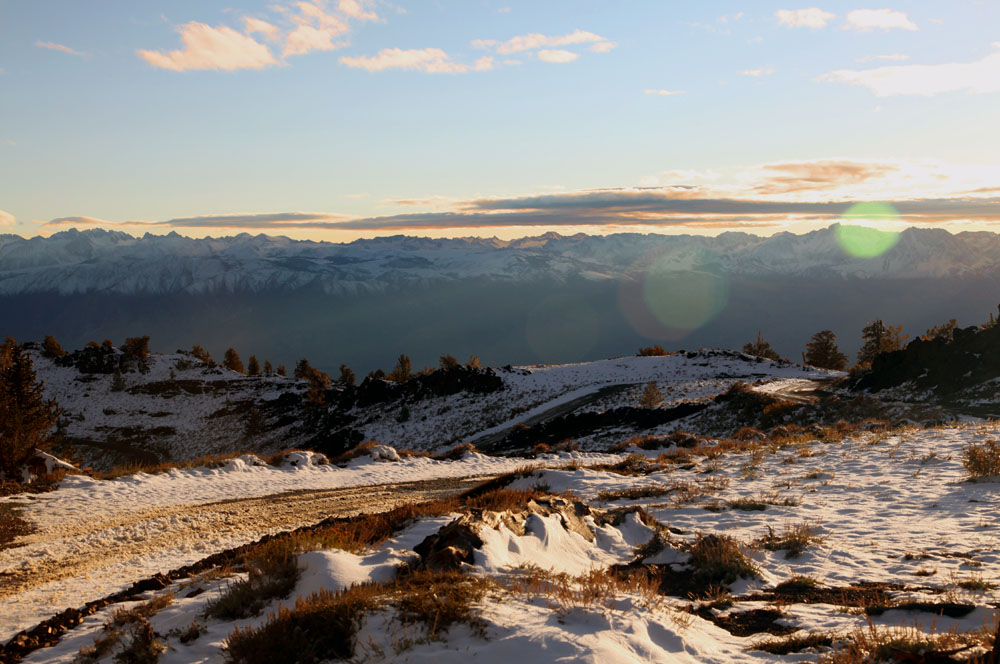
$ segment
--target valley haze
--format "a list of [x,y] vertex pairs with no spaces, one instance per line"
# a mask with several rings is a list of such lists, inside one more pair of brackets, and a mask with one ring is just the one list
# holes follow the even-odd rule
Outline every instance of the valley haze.
[[416,365],[434,364],[441,353],[480,356],[486,365],[583,361],[618,355],[655,342],[669,349],[708,347],[738,348],[761,332],[783,356],[796,359],[812,333],[824,328],[836,331],[842,350],[855,353],[865,321],[881,318],[913,337],[953,316],[961,326],[980,322],[996,307],[1000,284],[1000,235],[986,232],[951,233],[943,229],[909,228],[899,233],[896,244],[876,258],[855,258],[837,242],[837,225],[804,234],[781,233],[766,238],[733,231],[713,237],[627,233],[565,236],[553,233],[507,241],[490,238],[434,239],[399,235],[340,244],[243,233],[229,237],[191,239],[178,234],[133,236],[120,231],[68,230],[45,237],[0,236],[0,320],[5,334],[26,340],[52,334],[73,348],[92,340],[150,334],[154,349],[165,351],[201,344],[218,357],[228,347],[290,366],[303,356],[330,372],[343,363],[365,372],[378,367],[389,369],[401,351],[413,357]]

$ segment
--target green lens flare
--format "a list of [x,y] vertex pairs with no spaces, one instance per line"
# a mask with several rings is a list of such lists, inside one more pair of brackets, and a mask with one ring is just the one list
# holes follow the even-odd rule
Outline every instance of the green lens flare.
[[899,232],[881,230],[868,226],[851,224],[851,222],[884,223],[897,221],[899,215],[893,206],[885,203],[866,202],[853,205],[843,216],[843,222],[836,227],[835,237],[843,251],[853,257],[865,259],[878,257],[894,247],[899,239]]
[[715,317],[725,306],[728,301],[728,282],[724,277],[707,271],[683,271],[677,272],[656,270],[647,274],[643,289],[643,297],[651,313],[662,323],[670,327],[686,330],[693,330],[702,326]]

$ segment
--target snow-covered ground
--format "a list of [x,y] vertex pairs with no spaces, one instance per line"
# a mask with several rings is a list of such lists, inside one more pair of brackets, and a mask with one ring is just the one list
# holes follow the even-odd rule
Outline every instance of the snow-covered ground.
[[[759,580],[738,580],[728,588],[736,601],[731,608],[706,608],[716,618],[767,607],[782,612],[777,625],[842,637],[871,620],[876,626],[909,625],[921,631],[997,627],[997,589],[963,590],[959,583],[978,580],[983,587],[1000,582],[1000,481],[968,482],[960,459],[964,445],[1000,439],[1000,423],[981,423],[883,433],[861,433],[837,442],[804,441],[723,454],[714,459],[698,456],[647,475],[624,475],[586,467],[540,469],[514,482],[517,487],[544,485],[551,491],[570,490],[595,507],[641,505],[671,530],[673,544],[647,562],[683,565],[686,554],[675,548],[703,533],[735,536],[761,571]],[[425,639],[420,623],[401,623],[392,609],[380,610],[362,620],[356,653],[357,661],[457,662],[480,661],[688,662],[815,661],[815,650],[778,656],[749,649],[768,635],[736,636],[703,616],[684,611],[690,599],[670,596],[653,603],[641,593],[623,591],[606,601],[559,600],[508,584],[506,590],[485,596],[479,607],[486,632],[481,636],[460,623],[438,639]],[[204,501],[221,494],[258,491],[271,482],[337,483],[408,479],[440,473],[497,472],[517,462],[473,456],[451,465],[417,459],[402,464],[363,462],[342,470],[313,467],[279,470],[252,467],[179,472],[110,483],[75,479],[37,502],[28,513],[52,521],[71,518],[58,512],[74,509],[78,518],[101,518],[100,504],[124,505],[131,499],[165,506],[181,499],[182,493]],[[170,645],[161,662],[223,662],[223,643],[235,628],[264,624],[271,612],[321,588],[336,590],[361,581],[391,579],[396,563],[413,558],[412,548],[451,520],[450,516],[420,520],[374,550],[355,554],[331,549],[302,555],[303,574],[291,597],[275,601],[258,617],[233,622],[204,618],[203,609],[231,580],[209,578],[194,584],[208,591],[198,594],[174,584],[174,602],[151,618],[153,629]],[[635,547],[648,541],[655,532],[632,514],[615,526],[588,519],[595,534],[593,542],[565,528],[559,516],[529,515],[523,536],[503,526],[479,529],[482,542],[467,573],[510,580],[531,566],[575,574],[633,560]],[[951,601],[975,606],[964,618],[950,618],[927,612],[893,609],[869,617],[838,604],[746,598],[797,575],[807,575],[823,587],[840,588],[863,581],[900,584],[886,593],[892,600]],[[27,662],[68,662],[81,647],[90,645],[113,610],[110,606],[67,634],[57,646],[35,652]],[[767,534],[803,522],[821,539],[795,558],[751,544]],[[642,486],[674,487],[661,497],[602,502],[601,493]],[[763,497],[771,504],[756,512],[726,507],[738,498]],[[187,646],[168,633],[188,627],[194,620],[205,632]],[[14,604],[5,602],[1,611],[6,625]],[[598,459],[579,458],[582,467]]]

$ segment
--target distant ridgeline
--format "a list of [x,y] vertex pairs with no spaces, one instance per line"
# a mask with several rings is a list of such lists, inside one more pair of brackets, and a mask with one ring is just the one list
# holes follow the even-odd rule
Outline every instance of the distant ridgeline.
[[399,236],[335,244],[260,235],[194,239],[178,235],[133,237],[116,231],[65,231],[47,238],[0,235],[0,335],[32,340],[54,335],[72,348],[106,338],[150,335],[160,352],[200,344],[216,355],[231,346],[289,365],[304,357],[328,371],[344,362],[363,372],[390,364],[401,351],[409,352],[417,366],[434,363],[439,354],[480,355],[485,364],[581,361],[618,355],[655,341],[668,349],[708,347],[738,348],[760,330],[781,356],[797,357],[815,330],[832,330],[849,356],[859,347],[861,327],[874,318],[892,321],[911,335],[951,316],[969,325],[995,306],[1000,286],[1000,234],[952,233],[937,229],[908,229],[878,258],[857,258],[841,248],[833,227],[801,235],[786,233],[764,238],[737,232],[708,237],[626,234],[600,236],[548,234],[509,242],[484,238],[434,239]]

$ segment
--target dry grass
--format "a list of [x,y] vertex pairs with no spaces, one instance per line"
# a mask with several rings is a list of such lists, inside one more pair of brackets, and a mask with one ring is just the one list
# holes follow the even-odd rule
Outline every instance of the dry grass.
[[596,497],[598,501],[609,502],[619,500],[636,500],[646,498],[658,497],[669,494],[673,489],[663,484],[654,486],[633,487],[617,490],[605,490],[598,493]]
[[878,627],[869,619],[866,626],[857,629],[848,637],[843,645],[818,659],[821,664],[864,664],[876,662],[891,662],[904,661],[917,662],[954,661],[953,656],[977,646],[989,647],[992,643],[991,635],[985,630],[963,633],[955,631],[935,632],[933,626],[928,634],[913,626]]
[[[149,618],[174,602],[173,593],[165,593],[154,598],[150,601],[128,609],[116,609],[101,631],[94,638],[94,645],[82,647],[74,661],[80,664],[91,664],[105,657],[117,645],[121,644],[122,648],[113,657],[114,662],[122,664],[154,664],[167,648],[167,644],[158,638],[149,622]],[[127,634],[129,639],[123,640]]]
[[971,479],[982,479],[1000,476],[1000,443],[994,440],[987,440],[980,444],[970,443],[963,448],[962,455],[962,462],[969,474]]
[[301,572],[297,562],[297,546],[293,538],[281,538],[272,540],[257,547],[245,557],[244,563],[249,577],[230,584],[220,596],[206,604],[205,613],[207,617],[230,620],[255,616],[272,600],[285,597],[291,592],[298,580]]
[[432,456],[434,459],[441,460],[460,460],[466,455],[472,453],[482,453],[471,443],[461,443],[440,454]]
[[731,509],[746,511],[761,511],[766,510],[768,506],[798,506],[802,500],[788,496],[784,496],[777,491],[763,491],[755,496],[747,496],[731,500],[724,503]]
[[832,646],[836,639],[834,635],[812,632],[807,633],[796,633],[783,637],[772,638],[755,643],[748,648],[752,650],[756,650],[778,655],[786,655],[801,652],[805,650],[823,648]]
[[723,584],[727,585],[734,582],[739,578],[759,578],[759,569],[741,550],[739,544],[734,538],[724,535],[711,534],[707,535],[698,534],[696,540],[685,548],[691,556],[688,564],[694,568],[694,579],[698,585],[706,587]]
[[587,609],[596,608],[613,610],[624,595],[637,595],[644,608],[660,607],[662,600],[658,592],[659,582],[654,574],[641,574],[619,575],[606,570],[595,569],[578,576],[550,572],[536,567],[524,568],[524,573],[508,587],[515,594],[530,597],[544,597],[549,607],[560,615],[564,615],[577,608]]
[[463,623],[480,633],[486,628],[475,606],[499,586],[490,579],[466,576],[454,571],[442,572],[422,571],[402,574],[395,581],[383,584],[363,584],[338,592],[321,591],[308,597],[298,599],[293,609],[283,608],[266,623],[256,628],[235,629],[225,643],[227,661],[242,664],[262,664],[287,660],[292,652],[297,662],[311,664],[332,659],[350,659],[354,654],[356,634],[366,615],[387,605],[395,606],[398,619],[405,625],[418,623],[424,626],[428,638],[437,639],[454,624]]
[[812,577],[805,575],[795,575],[789,579],[780,583],[775,586],[775,592],[783,594],[794,594],[816,589],[822,587],[821,583]]
[[821,543],[824,539],[815,534],[817,527],[805,522],[795,524],[786,524],[784,531],[780,534],[776,534],[772,528],[768,526],[767,534],[755,543],[765,549],[773,551],[785,550],[785,558],[794,558],[802,554],[809,545]]
[[184,461],[164,462],[153,464],[143,464],[139,463],[114,466],[111,470],[103,471],[98,471],[91,474],[95,479],[110,480],[139,473],[152,474],[162,474],[174,469],[207,468],[215,468],[223,466],[229,461],[242,455],[243,452],[214,455],[204,455]]

